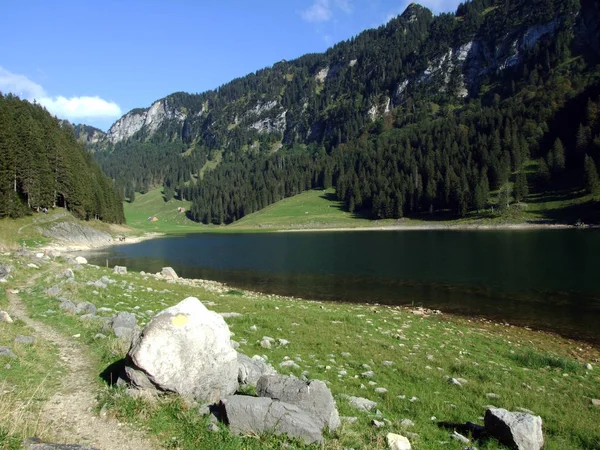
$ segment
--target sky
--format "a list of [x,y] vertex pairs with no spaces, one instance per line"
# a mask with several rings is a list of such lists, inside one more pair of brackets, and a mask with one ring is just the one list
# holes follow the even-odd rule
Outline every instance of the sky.
[[[233,79],[273,64],[283,59],[291,60],[306,53],[322,52],[335,43],[359,34],[363,30],[380,26],[403,11],[411,1],[403,0],[101,0],[0,0],[0,15],[3,19],[0,29],[0,92],[16,94],[31,101],[35,100],[57,117],[76,123],[85,123],[106,130],[122,115],[134,108],[149,106],[155,101],[177,91],[197,93],[216,88]],[[455,11],[459,0],[423,0],[419,3],[437,13]]]

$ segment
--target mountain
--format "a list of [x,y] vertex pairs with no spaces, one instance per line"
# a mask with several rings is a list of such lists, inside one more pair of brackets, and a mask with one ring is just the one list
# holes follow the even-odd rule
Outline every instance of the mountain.
[[[155,102],[148,108],[134,109],[117,121],[104,136],[98,135],[95,155],[105,172],[124,190],[143,191],[163,183],[167,197],[177,194],[193,201],[192,216],[205,222],[228,223],[280,199],[309,188],[334,186],[350,211],[364,210],[376,217],[396,217],[426,211],[450,210],[459,215],[488,206],[490,190],[505,190],[506,204],[523,200],[529,187],[548,190],[559,177],[583,180],[585,154],[597,161],[597,118],[582,113],[589,103],[595,106],[599,92],[600,16],[598,2],[570,0],[476,0],[460,4],[455,14],[433,15],[429,10],[414,3],[387,24],[340,43],[321,54],[309,54],[292,61],[283,61],[201,94],[175,93]],[[531,159],[540,161],[539,176],[534,179],[525,173]],[[584,127],[585,145],[570,127]],[[556,120],[561,114],[568,119],[568,127]],[[567,155],[554,158],[555,147]]]
[[113,182],[106,177],[92,157],[77,140],[71,127],[54,118],[42,107],[14,96],[0,94],[0,218],[9,217],[19,217],[43,208],[64,207],[80,218],[85,219],[97,218],[109,222],[124,223],[123,208],[121,198],[115,190]]

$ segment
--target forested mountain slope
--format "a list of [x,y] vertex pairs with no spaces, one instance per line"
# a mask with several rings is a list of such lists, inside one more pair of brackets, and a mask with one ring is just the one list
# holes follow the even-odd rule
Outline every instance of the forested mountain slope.
[[0,92],[0,218],[24,216],[35,209],[51,208],[57,206],[66,208],[82,219],[98,218],[104,221],[120,223],[124,221],[123,209],[121,199],[114,188],[114,183],[104,175],[98,165],[75,137],[71,128],[62,126],[60,121],[53,117],[42,107],[11,95],[4,96]]
[[[166,196],[178,195],[193,200],[192,216],[203,222],[228,223],[280,199],[310,188],[333,186],[350,211],[364,210],[379,218],[448,210],[460,215],[487,207],[491,190],[499,190],[498,207],[525,199],[530,189],[541,191],[552,189],[559,183],[578,193],[597,190],[600,75],[600,11],[597,2],[589,0],[516,0],[510,1],[476,0],[459,5],[456,13],[433,16],[429,10],[414,4],[386,25],[335,45],[323,54],[309,54],[292,61],[283,61],[202,94],[175,93],[154,103],[150,108],[133,110],[121,118],[94,145],[97,159],[123,192],[142,191],[164,183]],[[538,161],[533,175],[529,164],[532,158]],[[215,168],[198,177],[208,164]]]

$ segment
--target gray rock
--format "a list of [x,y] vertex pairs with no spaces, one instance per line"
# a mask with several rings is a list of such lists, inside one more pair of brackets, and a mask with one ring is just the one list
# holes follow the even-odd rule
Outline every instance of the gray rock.
[[12,324],[14,321],[6,311],[0,311],[0,322]]
[[49,443],[43,442],[36,438],[31,438],[26,440],[23,444],[23,448],[30,450],[100,450],[96,448],[84,445],[76,444],[63,444]]
[[136,316],[132,314],[127,312],[119,312],[111,318],[111,319],[107,324],[117,337],[127,340],[131,340],[137,331],[137,321]]
[[89,302],[81,302],[76,305],[76,314],[79,315],[85,314],[88,315],[92,315],[92,316],[96,314],[96,306],[93,304]]
[[377,406],[377,403],[368,399],[360,397],[350,396],[343,395],[342,397],[347,399],[350,406],[357,409],[364,411],[370,411]]
[[316,420],[333,431],[340,425],[339,415],[331,392],[324,382],[319,380],[314,380],[307,382],[301,380],[293,376],[267,375],[262,375],[258,381],[256,389],[258,397],[267,397],[279,400],[297,406],[307,413]]
[[254,357],[250,358],[243,354],[237,353],[238,369],[238,382],[241,384],[245,384],[256,387],[256,385],[260,377],[264,375],[271,375],[276,374],[275,369],[261,358],[255,355]]
[[217,313],[220,315],[225,319],[226,318],[231,318],[242,317],[243,315],[243,314],[235,312],[225,312],[221,313]]
[[77,309],[74,303],[69,300],[63,299],[59,305],[59,308],[64,311],[70,314],[75,314]]
[[88,263],[87,259],[86,258],[81,256],[77,256],[75,259],[75,263],[80,265],[84,265]]
[[409,419],[404,419],[400,422],[400,426],[403,428],[412,427],[415,425],[413,421]]
[[178,304],[157,314],[133,341],[126,359],[126,372],[135,387],[139,388],[173,392],[205,402],[216,402],[225,397],[234,393],[238,387],[238,364],[237,353],[231,345],[231,337],[229,329],[223,318],[206,308],[197,298],[189,297]]
[[11,267],[6,265],[0,264],[0,279],[6,279],[9,275],[11,271]]
[[17,356],[13,353],[11,349],[5,346],[0,346],[0,357],[13,358],[17,358]]
[[65,278],[74,278],[74,273],[72,269],[68,268],[63,271],[62,276]]
[[230,429],[233,434],[261,434],[267,432],[278,434],[284,434],[304,440],[306,444],[323,441],[321,428],[318,422],[314,420],[297,406],[265,397],[235,396],[229,396],[221,401],[221,409]]
[[489,434],[508,447],[519,450],[537,450],[541,449],[544,443],[542,428],[542,421],[541,417],[525,413],[515,412],[510,412],[501,408],[491,408],[486,410],[484,419],[485,429]]
[[36,339],[34,337],[28,336],[18,335],[14,338],[13,342],[19,344],[30,345],[35,343]]
[[411,450],[411,445],[408,439],[402,435],[391,433],[386,434],[386,439],[388,446],[388,450]]
[[45,291],[46,295],[47,295],[50,297],[57,297],[60,293],[61,291],[59,287],[55,285]]
[[370,424],[377,428],[381,428],[385,427],[385,422],[379,421],[375,419],[372,419]]
[[453,431],[453,432],[450,436],[450,438],[457,441],[462,443],[467,444],[470,442],[468,438],[459,433],[455,431]]
[[93,286],[100,289],[106,289],[107,287],[107,283],[106,283],[101,280],[97,280],[90,284]]
[[271,349],[271,341],[264,339],[260,342],[261,347],[269,349],[270,347]]
[[283,368],[285,368],[286,367],[294,369],[298,369],[301,367],[292,360],[287,360],[282,362],[278,365]]
[[127,268],[124,266],[120,266],[116,265],[115,267],[114,265],[113,273],[122,275],[127,274]]
[[178,280],[179,278],[173,268],[169,267],[164,267],[163,269],[162,267],[161,275],[165,278],[174,280]]

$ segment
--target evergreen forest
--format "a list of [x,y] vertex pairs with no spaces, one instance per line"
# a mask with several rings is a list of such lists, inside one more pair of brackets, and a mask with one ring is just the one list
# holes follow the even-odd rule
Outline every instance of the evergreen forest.
[[88,220],[93,218],[115,223],[124,223],[122,200],[115,189],[113,181],[106,177],[91,155],[76,138],[71,127],[51,116],[43,107],[9,94],[5,95],[0,94],[0,218],[14,218],[56,207],[63,207],[79,218]]
[[[202,94],[174,93],[163,100],[165,110],[178,112],[153,129],[145,127],[119,142],[101,141],[89,146],[106,174],[114,179],[120,195],[132,201],[136,194],[163,185],[166,200],[174,196],[194,201],[190,217],[204,223],[227,224],[281,199],[309,189],[334,187],[349,212],[359,212],[375,219],[444,213],[457,217],[494,207],[498,210],[525,203],[532,194],[567,188],[573,195],[597,194],[600,157],[600,6],[592,0],[475,0],[461,3],[454,14],[433,15],[429,10],[412,3],[405,12],[385,25],[339,43],[322,54],[309,54],[292,61],[282,61]],[[129,115],[141,114],[149,110],[133,110]]]

